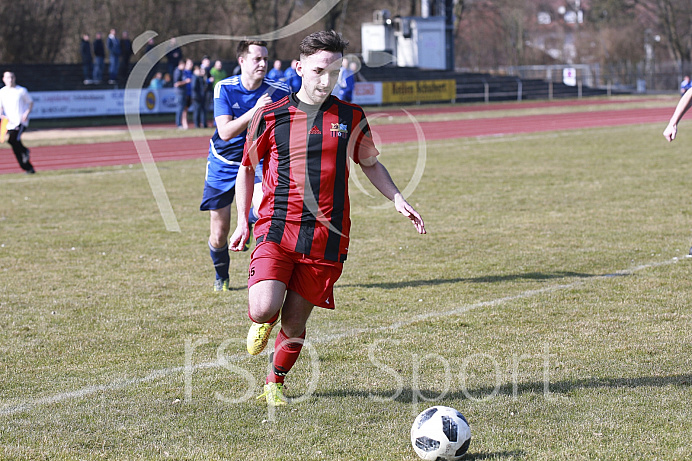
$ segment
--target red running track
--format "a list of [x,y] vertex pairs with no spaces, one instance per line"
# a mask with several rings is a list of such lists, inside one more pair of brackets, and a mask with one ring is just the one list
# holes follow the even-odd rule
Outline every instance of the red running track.
[[[673,107],[617,110],[605,110],[560,114],[516,116],[467,120],[419,122],[423,140],[435,140],[568,130],[587,128],[641,124],[660,123],[662,132],[673,111]],[[31,151],[31,160],[37,171],[99,167],[141,163],[133,141],[118,142],[34,147]],[[207,158],[209,137],[190,137],[148,141],[149,147],[155,161],[162,161]],[[373,125],[374,135],[379,143],[386,144],[417,141],[419,136],[417,131],[411,123]],[[10,150],[5,148],[0,156],[0,174],[22,172]],[[367,111],[370,118],[378,117],[378,113],[399,116],[404,115],[403,110],[382,108],[378,111]],[[415,109],[408,112],[415,118],[415,114],[430,113],[428,109]],[[527,108],[523,105],[508,105],[508,108]],[[437,109],[439,114],[450,110]]]
[[[672,114],[673,108],[651,108],[649,109],[597,111],[559,114],[532,115],[437,122],[423,122],[419,123],[425,139],[430,140],[492,136],[541,132],[573,130],[585,128],[606,127],[641,124],[662,123],[661,134]],[[417,139],[416,132],[410,124],[376,125],[373,129],[382,144],[413,141]]]

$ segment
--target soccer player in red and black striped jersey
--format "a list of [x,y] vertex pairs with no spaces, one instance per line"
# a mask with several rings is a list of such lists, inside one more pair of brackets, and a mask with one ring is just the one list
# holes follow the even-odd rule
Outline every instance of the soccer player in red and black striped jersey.
[[342,101],[330,94],[337,81],[344,50],[349,43],[334,31],[321,31],[308,36],[300,43],[300,60],[295,68],[302,79],[302,85],[299,91],[256,111],[248,129],[243,158],[236,184],[238,223],[230,241],[231,250],[240,251],[249,233],[247,218],[252,197],[254,168],[263,159],[263,196],[254,230],[257,245],[252,255],[249,271],[249,316],[253,323],[248,334],[247,344],[250,355],[259,354],[267,344],[272,327],[281,321],[281,327],[275,343],[272,371],[267,378],[263,395],[269,405],[284,405],[283,380],[298,358],[304,341],[306,324],[314,306],[334,309],[333,286],[341,273],[349,245],[350,213],[348,189],[349,156],[382,194],[394,202],[395,209],[410,219],[420,234],[425,234],[424,221],[399,192],[386,169],[377,159],[379,153],[374,144],[364,112],[359,106]]

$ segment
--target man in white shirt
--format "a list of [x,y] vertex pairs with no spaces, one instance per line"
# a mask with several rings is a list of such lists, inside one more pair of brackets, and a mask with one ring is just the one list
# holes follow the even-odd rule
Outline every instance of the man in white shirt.
[[25,88],[16,84],[16,78],[13,72],[6,71],[3,75],[4,88],[0,88],[0,113],[8,119],[7,126],[7,139],[12,148],[21,168],[28,174],[32,174],[36,172],[29,160],[29,150],[21,143],[21,135],[28,126],[29,120],[29,115],[33,107],[33,101],[28,92]]

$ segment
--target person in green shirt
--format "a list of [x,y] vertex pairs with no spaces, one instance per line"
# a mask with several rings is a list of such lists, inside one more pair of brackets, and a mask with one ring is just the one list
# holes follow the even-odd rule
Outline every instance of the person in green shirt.
[[210,74],[212,79],[211,82],[214,86],[220,81],[228,77],[228,73],[223,69],[223,65],[221,61],[217,60],[214,65],[214,67],[210,70]]

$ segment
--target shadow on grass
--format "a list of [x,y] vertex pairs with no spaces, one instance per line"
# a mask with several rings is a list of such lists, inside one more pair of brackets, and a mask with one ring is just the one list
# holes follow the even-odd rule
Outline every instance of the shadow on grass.
[[339,284],[338,287],[342,288],[353,287],[366,288],[399,289],[409,287],[432,286],[445,284],[464,283],[496,283],[521,280],[536,281],[570,278],[580,278],[584,279],[598,277],[623,275],[627,274],[600,274],[596,275],[567,271],[561,271],[552,273],[532,272],[521,274],[510,274],[504,275],[445,279],[417,280],[391,282],[355,283]]
[[247,283],[246,285],[234,286],[229,285],[228,291],[247,291],[248,289]]
[[[518,396],[524,394],[544,394],[545,389],[543,380],[527,383],[518,383],[515,390],[512,383],[505,383],[496,388],[489,386],[471,389],[452,389],[445,392],[441,390],[415,390],[409,387],[401,389],[393,389],[387,392],[375,392],[360,390],[345,390],[326,392],[316,392],[315,397],[354,397],[373,398],[379,400],[392,400],[398,402],[412,402],[442,404],[447,400],[462,400],[471,398],[479,400],[496,396]],[[686,386],[692,386],[692,374],[678,374],[669,376],[628,378],[593,378],[550,382],[547,390],[549,396],[554,397],[567,394],[581,389],[610,388],[664,387],[669,385]]]
[[[516,451],[488,452],[489,453],[473,453],[469,452],[462,458],[462,461],[473,461],[477,460],[498,459],[524,458],[528,455],[522,450],[518,450]],[[473,445],[471,445],[472,450]]]

